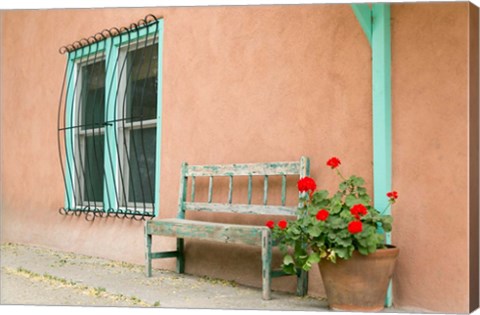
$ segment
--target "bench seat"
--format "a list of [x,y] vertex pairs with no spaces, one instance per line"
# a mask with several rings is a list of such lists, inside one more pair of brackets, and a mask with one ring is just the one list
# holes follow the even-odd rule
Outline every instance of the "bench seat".
[[146,224],[146,233],[149,234],[167,236],[181,238],[190,238],[237,244],[254,245],[260,246],[262,241],[262,233],[270,233],[269,228],[262,226],[249,225],[229,224],[202,221],[173,218],[171,219],[164,219],[156,221],[148,221]]

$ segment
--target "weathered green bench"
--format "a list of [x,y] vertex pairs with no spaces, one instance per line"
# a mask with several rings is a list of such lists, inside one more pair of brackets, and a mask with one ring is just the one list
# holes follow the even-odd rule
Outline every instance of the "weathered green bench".
[[[182,164],[177,218],[146,221],[145,225],[146,261],[146,275],[151,278],[152,270],[152,259],[167,258],[176,258],[176,271],[184,274],[184,239],[189,238],[206,240],[232,244],[241,244],[261,246],[262,250],[262,298],[266,300],[270,299],[271,287],[271,278],[287,275],[280,270],[272,270],[271,263],[273,242],[270,229],[265,226],[226,224],[185,219],[186,211],[202,211],[232,213],[242,215],[255,214],[291,216],[295,216],[297,207],[286,206],[286,196],[287,176],[294,176],[298,179],[309,175],[309,161],[308,157],[302,157],[300,161],[288,162],[260,163],[241,164],[190,166],[186,163]],[[213,187],[213,181],[215,177],[229,177],[228,203],[212,203]],[[233,179],[240,177],[248,177],[248,201],[244,204],[236,204],[232,203]],[[176,251],[152,252],[152,235],[168,236],[177,238]],[[281,205],[267,205],[269,179],[273,176],[281,176]],[[208,177],[208,202],[195,202],[195,183],[197,177]],[[252,178],[257,176],[263,177],[263,202],[259,204],[252,204]],[[303,296],[307,293],[308,283],[307,273],[298,270],[297,277],[297,295]],[[190,201],[187,201],[187,182],[191,182]]]

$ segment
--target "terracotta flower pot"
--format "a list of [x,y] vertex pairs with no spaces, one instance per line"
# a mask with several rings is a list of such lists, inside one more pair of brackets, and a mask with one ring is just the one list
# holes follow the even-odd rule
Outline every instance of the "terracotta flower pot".
[[399,253],[399,249],[393,246],[387,248],[378,250],[374,253],[366,256],[355,251],[352,257],[348,260],[338,259],[336,263],[331,263],[330,261],[322,260],[319,265],[330,308],[335,310],[369,312],[381,311],[384,307],[385,299],[389,281],[393,274],[396,259]]

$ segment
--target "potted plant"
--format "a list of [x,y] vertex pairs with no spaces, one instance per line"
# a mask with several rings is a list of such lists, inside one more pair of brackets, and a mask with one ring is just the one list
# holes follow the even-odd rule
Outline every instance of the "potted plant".
[[269,220],[266,225],[272,229],[273,236],[284,256],[282,268],[285,272],[293,274],[301,268],[308,272],[315,264],[319,265],[330,308],[338,310],[355,311],[378,311],[383,309],[388,285],[393,273],[395,262],[399,252],[398,248],[385,244],[385,232],[390,232],[392,228],[392,216],[383,213],[398,199],[398,193],[394,191],[388,193],[389,205],[381,212],[375,209],[364,185],[364,179],[355,175],[345,178],[338,168],[342,162],[334,157],[328,160],[327,165],[341,178],[337,192],[331,196],[327,190],[318,190],[315,181],[309,177],[301,178],[298,182],[298,189],[300,193],[300,201],[296,220],[281,220],[276,224]]

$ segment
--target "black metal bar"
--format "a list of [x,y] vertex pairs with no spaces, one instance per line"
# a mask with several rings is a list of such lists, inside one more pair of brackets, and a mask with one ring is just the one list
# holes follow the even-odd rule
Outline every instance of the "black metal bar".
[[[118,129],[115,121],[115,137],[114,137],[117,150],[116,151],[119,170],[118,174],[120,175],[122,191],[125,202],[127,202],[127,196],[125,188],[125,181],[122,168],[122,159],[120,153],[120,148],[117,135]],[[115,97],[114,110],[115,113],[118,113],[117,108],[117,102],[119,95],[120,88],[120,84],[123,73],[126,63],[126,59],[124,59],[120,71],[117,84],[117,88]],[[123,46],[122,45],[122,41],[120,36],[120,40],[119,47]],[[115,215],[118,219],[119,213],[116,211]],[[124,119],[120,119],[122,123],[124,126]],[[128,32],[127,34],[129,40],[130,40],[130,36]],[[125,133],[123,133],[124,136],[123,141],[125,141]],[[118,202],[117,207],[121,206]],[[130,45],[130,41],[128,40],[128,45]],[[120,52],[118,56],[120,56]],[[121,33],[121,28],[120,31]]]
[[[140,64],[137,70],[137,79],[141,71],[145,58],[145,49],[148,44],[148,32],[147,32],[143,49],[140,59]],[[138,176],[140,177],[140,161],[139,161],[136,142],[134,136],[130,138],[133,140],[130,144],[133,145],[133,149],[135,153],[135,159],[137,167],[138,172]],[[142,179],[139,178],[139,181],[142,194],[143,208],[145,212],[145,208],[146,210],[145,192]],[[139,34],[137,28],[137,47],[134,52],[134,59],[132,63],[137,59],[138,52]],[[143,115],[143,96],[146,90],[142,90],[142,100],[140,103],[142,110],[142,117]],[[140,130],[142,136],[143,134],[143,120],[140,120]],[[136,90],[138,85],[135,84],[131,95],[135,95]],[[131,129],[130,134],[133,135],[133,120],[130,120],[131,125]],[[133,99],[131,99],[131,110],[133,115],[133,105],[134,107]],[[144,159],[146,159],[145,151],[143,146],[142,150],[144,154]],[[135,78],[135,75],[130,76]]]
[[[116,174],[113,165],[112,154],[110,146],[110,140],[109,142],[110,132],[105,132],[106,137],[105,140],[107,144],[107,148],[108,156],[110,163],[111,174],[116,178]],[[113,86],[114,80],[111,80],[108,91],[107,93],[107,82],[105,82],[105,88],[106,94],[105,101],[106,99],[105,108],[105,113],[109,113],[110,101],[109,103],[110,98],[111,90]],[[116,126],[116,122],[107,120],[108,118],[108,114],[107,117],[104,117],[105,122],[104,123],[105,127],[113,125],[113,136],[115,140],[115,143],[117,143],[116,135],[117,131]],[[120,203],[120,200],[117,185],[115,180],[113,185],[116,201],[116,206],[118,207]],[[113,65],[113,73],[116,73],[117,66],[120,54],[118,53]],[[108,64],[111,60],[110,61],[111,56],[111,52],[113,45],[111,45],[110,50],[107,54],[108,59],[108,63],[106,63],[106,69],[108,69]],[[111,211],[115,211],[110,202],[110,206],[106,214]],[[103,30],[102,33],[106,31],[110,34],[110,37],[113,37],[110,30]],[[118,35],[121,32],[117,29],[116,30]],[[120,170],[119,174],[121,174],[121,168]],[[116,104],[116,98],[115,101]]]
[[102,123],[96,123],[84,124],[73,126],[61,128],[58,129],[59,131],[64,130],[74,129],[84,127],[90,127],[99,126],[98,128],[102,128],[100,126],[112,126],[114,122],[119,122],[123,120],[139,119],[139,120],[144,117],[142,116],[131,116],[129,117],[116,119],[112,120],[108,120]]
[[[92,128],[93,151],[95,159],[95,167],[97,174],[102,174],[102,183],[102,187],[101,188],[102,192],[101,196],[103,196],[102,200],[102,204],[104,204],[105,196],[103,192],[105,180],[105,172],[101,173],[99,165],[96,142],[95,137],[95,128],[96,127]],[[98,94],[98,88],[94,91],[93,101],[92,99],[93,106],[97,106],[96,102]],[[92,70],[92,82],[94,79],[97,84],[98,82],[98,76],[95,76],[95,66]],[[95,110],[96,109],[92,108],[91,118],[93,123],[95,119]],[[96,63],[98,54],[98,46],[95,52],[94,63]],[[103,95],[103,100],[104,105],[103,112],[105,115],[105,95]],[[97,208],[95,193],[94,191],[94,199],[95,211]],[[109,199],[109,195],[108,185],[105,185],[107,189],[107,196]],[[105,163],[103,162],[101,168],[104,172],[105,171],[104,167]],[[98,33],[103,37],[99,32],[92,38],[95,39]],[[102,79],[105,84],[105,78]],[[93,178],[90,178],[91,183]],[[104,67],[106,67],[106,63],[105,63]],[[104,73],[107,71],[104,69]],[[105,139],[104,141],[104,147],[105,145]],[[100,70],[100,74],[102,73]],[[88,147],[86,144],[86,148]],[[93,182],[92,185],[93,188]]]
[[[64,183],[66,192],[67,200],[67,207],[72,205],[69,194],[67,192],[67,180],[64,167],[62,155],[61,142],[61,137],[60,132],[61,134],[60,126],[61,120],[62,100],[65,89],[65,85],[67,80],[68,68],[68,63],[66,64],[63,79],[58,108],[57,122],[58,132],[57,136],[58,150],[60,164],[61,168],[62,176]],[[64,125],[65,123],[66,108],[65,108],[63,118],[64,116]],[[64,140],[65,150],[66,152],[66,144]],[[69,174],[71,174],[71,170],[69,168]],[[65,132],[63,132],[65,140]],[[65,164],[69,164],[67,160]],[[65,97],[65,104],[66,102],[66,95]],[[64,166],[67,167],[67,165]]]
[[[74,205],[74,207],[78,206],[83,204],[83,193],[81,188],[80,188],[82,184],[80,178],[79,172],[77,164],[75,157],[75,151],[76,142],[74,133],[70,133],[70,142],[72,146],[72,159],[74,168],[74,172],[77,185],[74,185],[74,182],[72,180],[72,190],[76,199],[77,197],[77,193],[76,189],[78,189],[78,196],[80,200],[79,202],[77,201]],[[75,101],[76,93],[78,85],[78,81],[80,71],[80,67],[77,67],[76,72],[74,87],[73,91],[69,92],[73,94],[73,99],[70,110],[71,112],[69,126],[75,125],[73,119],[75,111]],[[83,164],[80,158],[80,169],[83,175],[85,173],[83,168]],[[73,59],[75,60],[77,52],[75,49],[75,53]],[[72,72],[73,73],[75,69],[73,69]]]
[[[61,128],[57,129],[60,131],[65,130],[75,129],[85,127],[103,126],[111,126],[111,124],[107,122],[103,123],[98,123],[88,124],[84,124],[73,126]],[[102,127],[97,127],[100,128]]]
[[[146,168],[148,188],[149,188],[151,201],[154,205],[155,202],[151,178],[145,148],[144,132],[143,125],[143,120],[140,121],[141,128],[140,128],[142,147],[143,154]],[[141,106],[141,116],[145,115],[144,114],[144,97],[146,88],[146,84],[147,80],[145,80],[143,85],[142,94],[140,102]],[[155,56],[150,56],[146,77],[148,78],[149,76],[152,64],[152,60]],[[155,28],[154,37],[152,45],[156,45],[158,28],[158,22]],[[145,42],[147,46],[148,40],[148,33]],[[157,94],[157,98],[159,97]],[[157,53],[158,56],[158,50]],[[145,213],[145,207],[144,210]],[[158,63],[157,66],[158,68]],[[156,90],[155,93],[156,95]]]
[[[139,76],[141,69],[145,53],[145,50],[143,50],[140,58],[140,64],[137,69],[136,74],[133,68],[133,65],[138,58],[138,54],[140,39],[138,25],[136,28],[137,37],[136,38],[136,46],[133,55],[132,65],[130,70],[132,74],[128,77],[133,80]],[[131,139],[130,145],[133,146],[133,150],[135,155],[135,160],[137,168],[137,175],[140,177],[140,162],[137,150],[137,146],[133,130],[133,120],[130,120],[130,141]],[[140,189],[142,198],[143,205],[143,209],[147,208],[146,207],[145,196],[145,192],[142,180],[139,178]],[[135,94],[138,85],[135,84],[132,91],[131,90],[132,98]],[[133,99],[131,99],[130,109],[133,114],[134,106]],[[136,197],[134,197],[134,207],[136,210]],[[143,48],[145,48],[147,44],[148,36],[148,31],[147,34],[147,39]],[[133,188],[135,186],[132,180],[134,177],[130,177]],[[127,92],[124,97],[127,98]],[[128,107],[128,100],[127,105]]]
[[[126,141],[125,120],[122,120],[123,147],[125,151],[125,161],[129,164],[124,168],[127,168],[129,173],[131,172],[130,167],[130,156],[128,152],[128,147]],[[123,62],[121,72],[119,76],[118,86],[117,93],[117,98],[118,100],[118,95],[120,88],[123,72],[127,63],[127,55],[126,53]],[[125,205],[128,204],[128,196],[125,191],[126,187],[125,186],[125,181],[122,181],[123,188],[124,192],[124,199]],[[127,52],[129,51],[131,43],[130,36],[130,32],[127,33],[128,39]],[[125,102],[125,94],[127,93],[128,83],[128,78],[127,80],[123,99]],[[122,102],[122,117],[125,117],[125,106]],[[117,142],[117,153],[120,161],[120,151]],[[120,217],[120,213],[117,211],[117,217]],[[130,180],[131,174],[128,181],[127,186]],[[128,72],[128,68],[127,70],[126,72]],[[118,163],[121,164],[121,162]]]
[[[79,191],[82,191],[81,187],[84,187],[85,191],[86,195],[87,207],[90,208],[90,193],[88,189],[84,186],[85,182],[85,174],[86,176],[85,168],[83,162],[82,150],[79,139],[76,140],[74,136],[72,140],[75,145],[75,141],[78,145],[79,161],[80,166],[82,170],[83,180],[82,184],[79,179]],[[85,93],[85,89],[80,82],[80,94],[78,99],[77,110],[77,123],[81,119],[82,99]],[[80,65],[78,68],[77,78],[75,83],[74,96],[75,96],[79,81],[80,81],[78,73],[80,73],[82,68]],[[87,60],[86,63],[87,65],[90,61],[91,45],[88,46]],[[93,201],[96,200],[93,186],[90,180],[90,185],[92,190],[91,192],[93,195]],[[85,156],[88,156],[88,146],[85,145]],[[87,171],[90,177],[91,173],[89,167],[87,167]],[[81,198],[80,199],[82,206],[85,200]],[[96,209],[96,202],[94,201],[94,206]],[[75,106],[72,106],[72,110],[74,110]],[[85,161],[86,166],[88,161]],[[83,72],[82,74],[82,80],[83,78]],[[71,115],[72,119],[74,115]],[[75,156],[74,159],[75,162]]]

